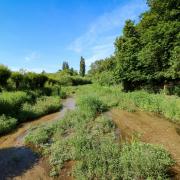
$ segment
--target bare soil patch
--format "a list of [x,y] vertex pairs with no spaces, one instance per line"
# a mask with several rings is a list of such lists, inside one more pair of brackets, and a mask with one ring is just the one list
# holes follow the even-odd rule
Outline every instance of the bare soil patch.
[[176,162],[176,164],[173,168],[173,173],[175,173],[177,179],[180,179],[180,134],[179,132],[180,126],[173,123],[163,118],[153,114],[154,113],[140,112],[142,111],[134,112],[129,112],[121,110],[116,109],[112,109],[111,111],[106,114],[111,117],[118,127],[119,132],[120,136],[120,139],[126,140],[130,140],[134,137],[136,137],[140,138],[140,140],[144,142],[158,145],[162,145],[165,149],[169,151]]

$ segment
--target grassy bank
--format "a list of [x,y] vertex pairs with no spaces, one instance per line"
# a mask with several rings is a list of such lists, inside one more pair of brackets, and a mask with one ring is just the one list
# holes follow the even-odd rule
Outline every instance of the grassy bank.
[[51,97],[43,96],[39,97],[32,93],[27,94],[26,92],[18,91],[16,92],[4,92],[0,93],[0,134],[4,134],[9,132],[15,128],[19,123],[34,119],[47,114],[58,111],[62,106],[60,102],[60,98],[55,96],[49,96]]
[[130,143],[119,143],[115,134],[115,130],[116,128],[112,121],[106,117],[102,115],[102,112],[106,110],[108,106],[97,96],[88,95],[86,96],[79,96],[77,99],[77,109],[67,113],[62,120],[48,125],[44,125],[33,129],[25,139],[26,144],[29,144],[40,148],[43,155],[48,157],[51,168],[50,176],[61,175],[61,170],[64,166],[65,163],[72,162],[74,164],[72,173],[75,179],[149,179],[164,179],[168,177],[167,173],[173,162],[168,153],[160,147],[155,146],[134,141]]
[[144,91],[138,91],[126,93],[122,92],[120,87],[116,86],[117,87],[108,87],[96,85],[86,85],[88,86],[83,86],[76,89],[77,94],[81,95],[82,94],[88,95],[95,96],[99,97],[102,102],[106,104],[109,108],[112,107],[118,107],[118,108],[130,111],[134,111],[139,110],[152,112],[163,115],[165,117],[174,122],[179,123],[180,123],[180,98],[176,96],[168,96],[161,94],[151,94]]

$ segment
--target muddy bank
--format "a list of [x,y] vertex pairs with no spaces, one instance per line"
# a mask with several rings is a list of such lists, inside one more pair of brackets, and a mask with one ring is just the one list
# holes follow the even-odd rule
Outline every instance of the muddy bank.
[[180,178],[180,136],[179,129],[180,129],[179,125],[176,125],[161,117],[155,116],[154,114],[140,111],[138,112],[129,112],[116,109],[111,110],[111,111],[106,114],[111,117],[118,127],[120,138],[120,139],[127,140],[132,139],[132,137],[136,137],[140,139],[142,141],[148,143],[160,145],[163,145],[164,148],[170,152],[172,156],[176,161],[177,163],[173,171],[177,173],[178,174],[178,178]]
[[48,175],[47,168],[48,170],[47,164],[44,159],[41,158],[30,149],[24,146],[23,141],[24,138],[28,132],[30,128],[34,127],[41,124],[49,122],[54,121],[60,120],[68,110],[71,110],[75,108],[75,100],[72,98],[67,98],[67,99],[63,101],[63,107],[61,111],[56,113],[51,114],[30,122],[23,123],[19,128],[10,134],[4,136],[0,138],[0,180],[13,179],[17,179],[30,180],[34,179],[38,180],[40,179],[47,180],[51,179]]

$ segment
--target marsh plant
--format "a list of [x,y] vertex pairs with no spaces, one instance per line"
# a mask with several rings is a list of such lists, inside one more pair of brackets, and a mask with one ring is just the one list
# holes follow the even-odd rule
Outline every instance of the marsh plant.
[[163,148],[135,141],[128,143],[120,143],[116,141],[115,131],[116,127],[114,123],[102,113],[108,106],[101,99],[96,96],[80,96],[77,100],[78,104],[77,109],[66,114],[64,118],[57,122],[52,124],[37,128],[29,134],[26,138],[26,144],[34,144],[43,149],[43,154],[49,157],[49,163],[51,167],[50,176],[61,175],[61,170],[66,162],[73,161],[74,163],[72,175],[77,179],[149,179],[157,179],[155,178],[163,179],[168,177],[167,173],[169,168],[173,165],[173,161],[168,153]]

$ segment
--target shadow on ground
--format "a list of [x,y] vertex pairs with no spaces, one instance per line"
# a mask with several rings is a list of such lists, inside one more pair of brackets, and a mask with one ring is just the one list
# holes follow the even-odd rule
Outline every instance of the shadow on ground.
[[29,148],[25,147],[21,146],[23,147],[12,147],[8,148],[0,149],[0,180],[6,180],[11,179],[14,177],[22,175],[25,172],[29,169],[30,169],[37,163],[39,158],[37,154],[36,154],[31,150]]

